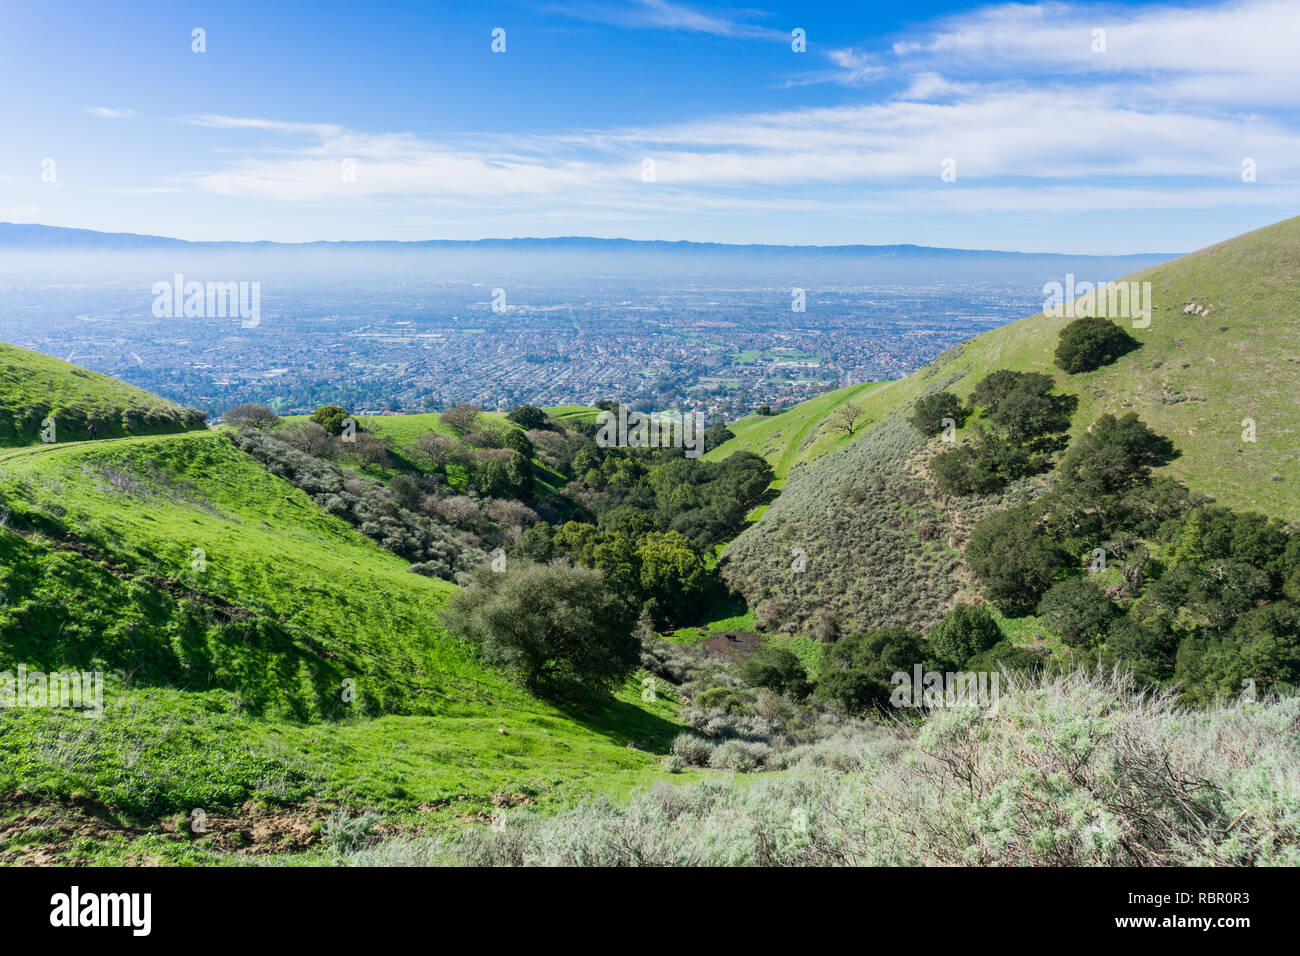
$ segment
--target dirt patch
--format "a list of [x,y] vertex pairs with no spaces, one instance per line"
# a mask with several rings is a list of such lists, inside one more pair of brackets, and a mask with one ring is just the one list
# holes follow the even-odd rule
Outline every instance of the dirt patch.
[[532,806],[536,804],[534,797],[521,793],[514,793],[506,791],[502,791],[491,794],[491,803],[494,808],[508,808],[522,806]]
[[[315,801],[298,807],[272,809],[249,803],[236,813],[209,813],[184,819],[178,816],[161,820],[152,826],[128,823],[93,798],[75,798],[67,802],[46,801],[29,794],[12,793],[0,794],[0,865],[65,865],[74,857],[73,848],[80,841],[106,842],[116,839],[134,840],[153,833],[177,841],[201,843],[208,849],[241,855],[300,852],[321,841],[320,826],[335,808]],[[149,862],[141,856],[139,863]]]
[[294,852],[302,851],[320,842],[322,825],[335,808],[331,805],[313,801],[298,807],[269,809],[249,802],[238,812],[229,814],[207,813],[202,815],[192,814],[189,819],[171,818],[161,822],[159,830],[164,834],[192,842],[202,842],[211,849],[239,855]]
[[88,798],[75,798],[67,804],[47,803],[29,795],[13,792],[0,795],[0,865],[20,865],[37,866],[66,865],[74,843],[83,840],[104,840],[119,836],[131,839],[141,836],[147,831],[129,825],[119,820],[99,802]]
[[703,650],[710,656],[729,662],[740,662],[756,650],[764,641],[763,635],[747,632],[725,632],[713,635],[704,641],[694,646]]
[[[313,800],[288,808],[270,808],[251,801],[236,811],[176,814],[152,821],[129,821],[93,797],[77,796],[67,800],[53,800],[22,792],[0,792],[0,865],[63,866],[86,862],[86,853],[77,851],[78,843],[103,844],[121,840],[128,844],[147,836],[198,846],[206,851],[243,856],[290,855],[316,848],[325,841],[324,824],[339,809],[356,818],[362,810],[338,805],[337,801]],[[444,814],[441,820],[388,819],[372,827],[371,842],[394,837],[421,837],[456,829],[463,824],[497,825],[508,810],[537,806],[539,797],[525,792],[497,791],[486,799],[481,795],[463,794],[411,807],[418,814]],[[125,865],[171,865],[156,853],[134,852],[129,846],[121,858]]]

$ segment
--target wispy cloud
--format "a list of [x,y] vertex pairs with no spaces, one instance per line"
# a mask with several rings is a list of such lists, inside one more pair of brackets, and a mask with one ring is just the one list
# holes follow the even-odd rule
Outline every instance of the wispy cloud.
[[330,124],[288,122],[256,118],[235,117],[213,114],[192,114],[180,118],[180,122],[196,126],[221,129],[249,129],[288,134],[307,133],[327,137],[342,132],[340,127]]
[[579,19],[626,28],[704,34],[718,37],[790,40],[789,32],[774,29],[755,22],[767,15],[754,11],[743,11],[729,15],[713,12],[706,12],[691,6],[666,0],[634,0],[634,2],[606,4],[576,3],[553,7],[556,13]]
[[134,117],[136,114],[134,110],[128,109],[117,109],[101,106],[86,107],[86,112],[98,117],[106,119],[125,119]]

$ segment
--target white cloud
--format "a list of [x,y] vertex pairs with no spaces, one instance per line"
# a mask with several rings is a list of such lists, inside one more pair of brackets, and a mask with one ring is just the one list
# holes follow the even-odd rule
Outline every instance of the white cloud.
[[922,72],[914,77],[905,91],[898,96],[902,100],[931,100],[956,95],[961,95],[972,91],[974,87],[969,84],[954,83],[933,72]]
[[106,119],[122,119],[131,118],[136,115],[135,111],[130,109],[116,109],[100,106],[87,107],[86,111],[95,116]]
[[1089,75],[1113,78],[1126,74],[1149,81],[1141,85],[1143,92],[1164,99],[1196,98],[1204,101],[1293,102],[1300,79],[1300,14],[1293,0],[1235,0],[1215,5],[1188,7],[1157,4],[1123,7],[1054,3],[994,6],[954,17],[892,46],[901,68],[940,64],[947,73],[962,71],[985,77],[994,69],[1004,74]]
[[701,11],[685,4],[669,2],[665,0],[634,0],[634,2],[617,4],[599,4],[583,3],[558,5],[553,8],[559,14],[600,23],[634,29],[648,29],[704,34],[718,37],[781,40],[789,42],[790,32],[771,29],[736,17]]
[[[422,196],[449,201],[533,198],[579,206],[641,191],[642,159],[654,158],[659,188],[721,191],[728,194],[801,186],[825,188],[928,183],[938,178],[941,161],[955,158],[960,182],[982,188],[1010,180],[1078,181],[1080,190],[1093,190],[1101,182],[1145,177],[1162,182],[1234,182],[1244,156],[1257,160],[1262,181],[1300,181],[1300,133],[1274,120],[1168,109],[1139,111],[1114,102],[1114,91],[1043,91],[987,91],[946,104],[897,99],[874,105],[831,107],[725,117],[660,126],[525,137],[509,136],[430,142],[409,134],[369,134],[326,125],[214,118],[210,125],[291,131],[304,142],[249,152],[222,169],[190,178],[199,188],[223,195],[294,201],[344,200],[380,196]],[[355,161],[356,182],[343,182],[343,160]]]
[[[1273,0],[1193,10],[1168,7],[1001,6],[946,20],[878,52],[843,46],[824,54],[833,68],[790,84],[827,78],[864,90],[844,105],[718,116],[656,125],[521,135],[487,134],[426,138],[407,133],[370,133],[333,124],[211,115],[187,116],[181,121],[209,128],[274,134],[276,141],[245,146],[230,163],[176,181],[220,196],[316,203],[416,204],[446,209],[479,208],[518,217],[521,204],[540,219],[595,221],[622,214],[653,216],[657,209],[707,209],[737,213],[801,207],[826,212],[897,209],[901,196],[921,210],[1184,209],[1295,203],[1300,192],[1300,129],[1288,111],[1226,110],[1226,100],[1255,91],[1267,103],[1296,88],[1299,21]],[[678,5],[652,2],[618,9],[646,23],[730,36],[738,29]],[[1239,181],[1244,158],[1257,161],[1258,183]],[[955,159],[958,183],[940,183],[941,162]],[[1106,29],[1106,53],[1092,53],[1092,29]],[[644,158],[655,159],[655,183],[641,182]],[[340,175],[345,158],[357,164],[354,183]],[[1257,55],[1246,55],[1254,39],[1262,36]]]
[[210,128],[229,129],[250,129],[289,134],[298,133],[308,133],[323,136],[336,135],[343,131],[340,127],[329,124],[297,123],[253,118],[232,117],[214,114],[196,114],[182,117],[180,121],[190,125]]

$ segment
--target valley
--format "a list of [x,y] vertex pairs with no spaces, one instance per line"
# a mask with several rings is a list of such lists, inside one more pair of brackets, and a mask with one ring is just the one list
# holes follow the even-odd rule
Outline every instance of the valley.
[[[597,442],[597,413],[621,407],[615,392],[597,402],[485,408],[460,394],[440,411],[370,415],[340,399],[305,414],[282,414],[250,397],[219,422],[107,376],[9,345],[0,353],[0,671],[96,671],[106,678],[102,719],[55,708],[0,709],[0,862],[26,864],[1005,864],[1297,863],[1292,788],[1300,659],[1300,500],[1294,396],[1299,393],[1300,219],[1292,219],[1132,275],[1153,285],[1153,320],[1082,372],[1060,367],[1065,319],[1036,314],[971,337],[910,374],[710,422],[703,457]],[[998,676],[1001,698],[991,717],[917,698],[890,710],[891,675],[915,670]],[[991,824],[990,800],[1015,808],[1016,827]],[[948,771],[955,759],[978,767],[979,787]],[[1080,762],[1064,791],[1055,781],[1073,752]],[[1202,792],[1180,790],[1189,774],[1209,781]]]

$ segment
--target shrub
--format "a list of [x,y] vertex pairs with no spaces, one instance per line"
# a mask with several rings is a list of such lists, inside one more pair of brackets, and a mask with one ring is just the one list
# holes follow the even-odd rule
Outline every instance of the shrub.
[[445,471],[448,465],[454,464],[465,465],[468,459],[468,455],[463,444],[454,437],[434,432],[429,432],[419,437],[413,444],[413,449],[417,457],[434,471]]
[[500,436],[501,447],[513,450],[526,459],[532,459],[536,453],[534,445],[524,432],[513,428],[502,429]]
[[1120,613],[1119,607],[1088,578],[1076,576],[1058,582],[1045,593],[1038,606],[1038,612],[1069,645],[1084,645],[1104,639],[1112,622]]
[[381,469],[387,469],[391,464],[386,442],[374,435],[357,435],[355,442],[349,445],[358,462],[365,466],[376,466]]
[[529,461],[518,453],[510,450],[501,450],[506,456],[504,462],[496,457],[489,457],[485,454],[474,470],[473,483],[476,490],[486,497],[525,499],[531,497],[532,487],[532,476]]
[[729,739],[720,744],[711,754],[709,764],[710,768],[729,770],[741,773],[747,773],[764,768],[773,753],[771,746],[763,742]]
[[934,455],[930,461],[929,468],[937,489],[943,495],[959,496],[992,494],[1003,488],[1013,475],[1004,473],[999,467],[1001,441],[986,432],[981,432],[974,440]]
[[592,689],[608,690],[625,680],[639,662],[639,646],[633,631],[634,622],[625,603],[606,591],[599,571],[557,563],[545,565],[514,561],[501,573],[482,566],[470,576],[468,585],[452,594],[441,616],[450,631],[478,646],[484,662],[510,673],[531,690],[555,689],[572,681]]
[[927,636],[931,650],[942,659],[960,669],[972,657],[998,644],[1003,638],[1000,629],[986,607],[979,605],[957,604],[942,621],[932,627]]
[[1110,364],[1123,355],[1139,347],[1140,343],[1115,323],[1103,317],[1083,317],[1072,321],[1061,330],[1058,345],[1055,352],[1055,364],[1068,373],[1073,374],[1091,371]]
[[335,445],[328,432],[320,425],[311,421],[306,421],[280,428],[274,433],[273,437],[315,458],[329,458],[335,452]]
[[507,419],[526,430],[539,429],[546,429],[551,427],[548,417],[542,409],[532,405],[524,405],[513,408],[507,415]]
[[678,757],[687,765],[700,767],[707,766],[714,748],[714,744],[705,738],[693,733],[683,732],[676,737],[671,746],[671,754]]
[[473,432],[479,416],[482,412],[481,406],[466,403],[462,403],[442,413],[440,419],[442,423],[454,429],[463,435]]
[[316,424],[332,435],[337,436],[341,434],[344,426],[342,422],[349,417],[348,411],[340,406],[336,405],[327,405],[318,408],[311,414],[310,421]]
[[1170,439],[1156,433],[1140,420],[1135,413],[1130,412],[1119,418],[1106,414],[1100,417],[1086,433],[1079,437],[1062,461],[1060,480],[1071,491],[1096,498],[1122,493],[1149,482],[1151,469],[1168,463],[1179,456]]
[[745,701],[735,688],[720,685],[710,687],[696,695],[694,703],[700,710],[706,712],[721,711],[726,713],[735,714],[744,712],[746,708]]
[[267,406],[249,403],[244,403],[237,406],[226,413],[225,417],[226,421],[239,427],[246,427],[258,429],[272,428],[280,424],[280,416]]
[[652,532],[641,537],[635,547],[635,555],[639,565],[639,583],[645,597],[656,601],[659,607],[672,610],[675,618],[697,607],[706,587],[708,575],[703,559],[691,548],[689,540],[676,530],[665,533]]
[[962,425],[966,414],[957,396],[945,390],[921,397],[915,404],[914,411],[909,421],[926,437],[932,437],[939,434],[944,428],[944,419],[952,419],[957,426]]
[[411,476],[404,474],[397,474],[390,482],[388,487],[398,505],[403,508],[410,511],[418,511],[421,505],[423,496],[420,487]]
[[345,810],[339,810],[330,816],[323,826],[322,835],[333,852],[339,856],[355,852],[367,843],[372,834],[373,828],[381,819],[379,815],[371,812],[364,813],[354,818]]
[[734,433],[726,427],[724,423],[719,422],[705,429],[704,436],[704,451],[710,451],[735,437]]
[[806,696],[811,689],[807,677],[807,672],[797,656],[788,649],[765,643],[745,659],[740,670],[741,677],[749,686],[766,688],[799,699]]
[[851,712],[861,712],[871,707],[882,708],[887,705],[894,686],[892,676],[896,673],[911,673],[915,665],[921,664],[925,670],[943,670],[923,645],[920,636],[906,628],[896,626],[848,636],[828,648],[815,689],[818,698],[839,703]]
[[1119,617],[1110,624],[1101,660],[1104,668],[1128,671],[1140,685],[1152,685],[1172,677],[1178,640],[1175,632],[1163,621],[1140,622],[1128,617]]
[[966,556],[968,565],[982,584],[985,597],[999,604],[1012,613],[1026,614],[1033,610],[1059,574],[1070,562],[1070,556],[1041,532],[1037,525],[1037,514],[1032,506],[1022,505],[992,515],[975,525],[967,545]]
[[[998,711],[987,720],[962,708],[933,710],[916,733],[901,737],[859,730],[852,739],[831,738],[788,773],[739,787],[711,779],[689,787],[664,784],[620,802],[596,798],[556,812],[524,819],[501,833],[482,826],[437,839],[403,837],[365,848],[346,862],[359,865],[701,866],[782,865],[1192,866],[1300,864],[1300,781],[1295,727],[1300,717],[1300,697],[1188,713],[1167,695],[1140,693],[1121,678],[1069,674],[1015,678],[1002,684]],[[793,832],[790,822],[796,809],[806,814],[807,832]],[[842,763],[845,773],[824,769]]]
[[964,666],[967,671],[999,673],[1004,669],[1013,672],[1031,672],[1037,670],[1043,663],[1043,659],[1031,651],[1006,640],[1002,640],[986,650],[969,658]]

